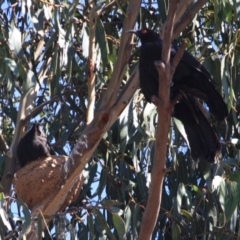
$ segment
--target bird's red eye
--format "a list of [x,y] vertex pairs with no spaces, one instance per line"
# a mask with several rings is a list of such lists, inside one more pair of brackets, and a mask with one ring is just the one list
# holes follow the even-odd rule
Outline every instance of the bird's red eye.
[[142,34],[146,34],[147,32],[147,30],[145,28],[143,31],[142,29]]

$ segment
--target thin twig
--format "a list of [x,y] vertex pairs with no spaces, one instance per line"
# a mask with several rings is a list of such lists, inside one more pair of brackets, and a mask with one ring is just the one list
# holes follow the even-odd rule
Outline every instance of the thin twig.
[[187,45],[187,43],[183,38],[182,43],[175,56],[173,60],[171,66],[172,64],[171,69],[171,79],[173,75],[177,66],[183,55],[186,47]]
[[[162,54],[161,58],[163,63],[165,63],[165,64],[170,62],[170,48],[172,40],[173,30],[173,28],[175,20],[175,16],[177,8],[177,4],[178,4],[180,0],[173,0],[171,3],[168,15],[166,22],[167,22],[165,26],[165,32],[163,38],[164,42],[163,40]],[[160,91],[160,88],[159,89]]]
[[1,132],[0,133],[0,149],[5,153],[6,153],[9,147],[3,136]]
[[114,0],[112,1],[104,6],[104,7],[97,11],[98,16],[100,16],[106,11],[117,3],[117,0]]

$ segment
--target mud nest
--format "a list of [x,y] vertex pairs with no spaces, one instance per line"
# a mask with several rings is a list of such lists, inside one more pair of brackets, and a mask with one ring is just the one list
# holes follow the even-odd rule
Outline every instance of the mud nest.
[[[60,189],[66,176],[64,170],[64,165],[67,159],[67,156],[50,156],[52,157],[42,158],[32,162],[17,171],[15,176],[14,183],[16,192],[19,198],[21,198],[28,206],[32,210],[38,208],[43,208],[49,204]],[[68,193],[68,196],[64,203],[60,206],[59,211],[62,211],[78,197],[81,187],[80,175]]]

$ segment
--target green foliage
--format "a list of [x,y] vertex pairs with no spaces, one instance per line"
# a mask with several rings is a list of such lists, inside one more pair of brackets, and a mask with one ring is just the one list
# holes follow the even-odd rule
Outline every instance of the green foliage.
[[[226,122],[217,123],[208,116],[217,130],[222,143],[222,151],[218,163],[210,165],[205,162],[193,163],[185,139],[180,133],[185,133],[180,123],[173,121],[168,144],[166,166],[170,170],[165,176],[161,208],[152,239],[236,239],[239,231],[240,171],[239,167],[240,131],[239,123],[240,100],[239,96],[240,88],[240,34],[239,9],[240,1],[211,0],[199,12],[192,23],[184,30],[177,40],[180,44],[182,37],[188,40],[188,50],[202,62],[214,77],[219,91],[223,91],[230,113]],[[54,6],[46,1],[11,2],[1,2],[0,23],[0,119],[1,132],[0,151],[0,175],[4,170],[4,156],[13,139],[21,98],[33,87],[41,85],[34,103],[35,108],[44,102],[49,101],[33,118],[41,122],[48,137],[58,154],[67,156],[86,126],[86,117],[88,98],[87,93],[89,30],[89,18],[90,2],[67,1],[55,2]],[[144,209],[146,205],[154,152],[155,128],[157,120],[156,111],[152,105],[145,102],[140,91],[137,91],[132,100],[115,123],[105,134],[84,171],[85,181],[80,195],[75,203],[68,207],[60,221],[57,215],[55,221],[49,224],[49,230],[56,231],[53,239],[57,238],[57,230],[61,222],[60,229],[72,239],[137,239]],[[122,31],[122,27],[128,2],[117,1],[107,9],[96,20],[96,99],[95,110],[99,106],[111,77],[117,57]],[[14,211],[13,202],[6,206],[6,199],[1,195],[0,215],[4,219],[0,221],[0,233],[2,238],[7,235],[13,237],[26,234],[30,228],[30,215],[26,205],[17,199],[17,208],[24,211]],[[143,2],[136,26],[148,26],[158,30],[165,21],[168,1],[160,0]],[[138,50],[136,46],[129,61],[129,67],[123,78],[121,88],[125,85],[138,59]],[[110,2],[97,1],[97,11]],[[38,223],[40,236],[42,227],[39,215]],[[49,234],[46,230],[44,239],[51,239]]]

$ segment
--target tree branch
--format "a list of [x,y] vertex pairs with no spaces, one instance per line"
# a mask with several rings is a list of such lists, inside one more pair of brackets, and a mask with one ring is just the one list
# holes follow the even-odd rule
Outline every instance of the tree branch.
[[174,27],[174,34],[173,38],[176,38],[185,28],[193,19],[196,14],[199,10],[207,1],[208,0],[198,0],[189,8],[187,12],[184,13],[184,14],[176,24]]
[[[207,1],[208,0],[200,0],[196,1],[190,0],[181,0],[178,6],[176,16],[174,22],[173,39],[175,39],[185,28],[188,24],[192,21],[196,14],[199,10]],[[161,30],[160,37],[161,38],[163,39],[164,34],[166,25],[166,22],[165,22]]]
[[177,66],[181,59],[184,53],[185,49],[187,45],[187,42],[184,40],[183,40],[181,45],[173,60],[171,66],[172,64],[171,71],[171,79],[173,75]]
[[103,100],[101,104],[100,109],[105,109],[109,104],[110,103],[114,104],[116,101],[118,92],[124,75],[126,71],[128,61],[131,54],[132,46],[130,43],[132,36],[129,34],[125,34],[129,29],[133,29],[135,23],[137,18],[141,3],[141,1],[139,0],[133,0],[131,1],[130,1],[126,15],[127,15],[124,22],[123,27],[120,46],[118,54],[117,59],[112,76],[112,77],[109,83],[108,88],[103,98]]
[[96,6],[95,1],[92,2],[92,7],[90,11],[89,22],[89,47],[88,66],[88,75],[87,73],[88,79],[88,102],[87,115],[87,119],[86,121],[88,125],[92,120],[93,120],[94,116],[95,98],[96,100],[95,84],[96,72],[95,68],[96,54],[95,44],[96,40],[95,36],[96,28],[96,19],[97,21]]
[[184,1],[180,1],[180,4],[179,2],[178,6],[175,19],[175,23],[177,23],[179,20],[184,14],[191,5],[194,4],[195,0],[186,0]]
[[118,3],[117,0],[114,0],[110,2],[104,6],[103,5],[103,9],[102,7],[101,9],[97,11],[98,16],[101,16],[103,13],[109,9],[111,9],[111,7]]
[[2,132],[0,132],[0,149],[5,153],[6,153],[9,147],[2,134]]
[[68,190],[72,187],[75,182],[75,179],[78,178],[80,173],[81,173],[89,159],[92,155],[102,137],[105,133],[111,126],[116,120],[120,114],[125,108],[127,104],[128,104],[139,85],[138,78],[138,71],[134,71],[128,82],[128,84],[122,91],[122,93],[118,100],[114,105],[114,107],[106,109],[105,111],[97,111],[95,116],[92,122],[87,126],[77,142],[67,161],[64,166],[66,179],[63,179],[63,183],[60,191],[56,195],[50,204],[43,209],[43,215],[50,215],[55,214],[58,209],[64,202],[68,194]]

